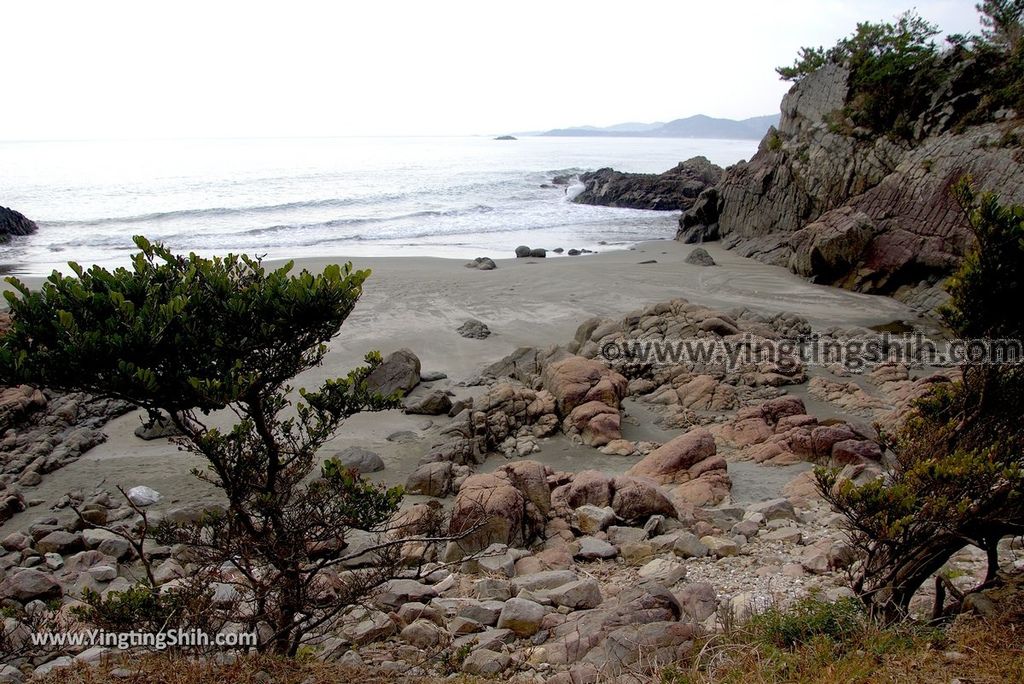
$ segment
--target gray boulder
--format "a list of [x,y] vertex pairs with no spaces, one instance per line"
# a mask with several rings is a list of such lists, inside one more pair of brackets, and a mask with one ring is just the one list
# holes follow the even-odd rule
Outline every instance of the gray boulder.
[[63,554],[72,553],[84,549],[85,547],[81,533],[73,533],[61,530],[57,530],[50,533],[36,542],[35,548],[39,552],[44,554],[52,552]]
[[366,382],[370,389],[375,390],[387,397],[396,392],[402,392],[404,397],[420,382],[421,362],[411,350],[402,348],[392,353],[367,377]]
[[604,601],[600,591],[600,586],[597,580],[591,578],[587,578],[565,584],[545,593],[555,606],[563,606],[573,610],[583,610],[596,608]]
[[512,598],[505,602],[497,623],[498,629],[508,629],[521,637],[531,637],[539,631],[546,612],[543,606],[533,601],[519,598]]
[[693,265],[705,267],[710,266],[714,266],[717,264],[704,247],[697,247],[685,258],[685,263]]
[[528,246],[520,245],[515,250],[516,257],[519,258],[529,257],[531,254],[531,250]]
[[446,496],[451,492],[453,477],[453,466],[451,462],[442,461],[423,464],[416,469],[408,478],[406,484],[406,491],[411,494],[418,494],[440,498]]
[[436,390],[425,396],[407,404],[404,410],[406,414],[429,415],[438,415],[447,414],[452,407],[452,402],[446,393],[440,390]]
[[487,257],[478,257],[471,261],[466,263],[464,267],[480,270],[493,270],[497,268],[495,262],[491,259]]
[[382,459],[377,453],[358,446],[351,446],[337,453],[334,457],[346,467],[354,470],[360,473],[369,473],[381,471],[386,467]]
[[5,207],[0,206],[0,244],[7,242],[11,236],[24,236],[34,233],[37,229],[37,225],[32,221],[19,212]]
[[382,584],[374,598],[378,605],[392,610],[396,610],[406,603],[413,602],[427,603],[438,595],[437,591],[432,587],[411,579],[394,579]]
[[546,258],[546,250],[542,248],[535,248],[530,250],[530,257],[541,258]]
[[493,677],[504,671],[509,665],[511,661],[510,656],[504,653],[483,648],[479,648],[470,653],[462,663],[462,671],[471,675],[487,677]]
[[175,426],[167,416],[162,415],[151,422],[145,422],[137,427],[133,433],[138,437],[146,441],[181,435],[180,430]]
[[486,324],[476,319],[469,319],[462,324],[457,330],[458,334],[464,338],[475,339],[484,339],[490,336],[491,332]]
[[447,378],[447,374],[441,371],[422,371],[420,377],[420,381],[425,383],[428,382],[433,382]]
[[718,603],[716,592],[711,584],[703,582],[686,585],[676,595],[684,614],[694,622],[701,623],[716,612]]

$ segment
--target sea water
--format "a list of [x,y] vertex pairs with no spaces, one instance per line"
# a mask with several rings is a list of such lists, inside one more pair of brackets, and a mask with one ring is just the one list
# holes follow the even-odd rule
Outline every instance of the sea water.
[[579,187],[551,186],[552,177],[610,166],[623,171],[656,173],[698,154],[724,166],[752,156],[758,143],[749,140],[523,137],[508,142],[485,137],[428,138],[327,138],[0,142],[0,204],[18,210],[39,224],[39,233],[0,245],[0,267],[9,273],[43,275],[73,259],[81,264],[126,265],[134,234],[164,243],[174,250],[211,255],[242,251],[271,257],[425,255],[464,258],[480,256],[510,257],[518,244],[547,248],[615,249],[642,240],[673,237],[679,212],[659,212],[579,205],[569,201]]

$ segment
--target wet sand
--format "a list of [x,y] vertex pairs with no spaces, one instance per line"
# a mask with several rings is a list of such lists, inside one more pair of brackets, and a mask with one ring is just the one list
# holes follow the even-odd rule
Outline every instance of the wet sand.
[[[386,354],[404,346],[418,354],[424,371],[444,371],[449,378],[416,388],[414,397],[432,389],[452,389],[458,397],[478,394],[482,389],[458,386],[485,366],[521,346],[544,346],[569,342],[579,324],[591,316],[619,317],[647,304],[679,297],[720,309],[743,307],[769,314],[786,310],[807,317],[814,326],[873,326],[897,320],[916,321],[916,314],[896,301],[812,284],[783,269],[740,257],[713,244],[704,246],[719,265],[712,267],[692,266],[683,261],[694,247],[667,239],[591,256],[497,260],[498,269],[489,272],[465,268],[463,260],[411,257],[354,259],[355,267],[373,269],[363,297],[333,343],[323,365],[298,377],[294,385],[312,387],[325,378],[342,375],[373,348]],[[215,492],[188,473],[192,467],[203,467],[202,460],[181,451],[167,440],[144,442],[132,434],[142,418],[134,412],[107,424],[108,439],[74,463],[45,477],[41,486],[25,489],[26,498],[44,501],[0,527],[1,536],[49,513],[48,509],[62,494],[78,488],[88,492],[102,481],[109,488],[145,484],[162,492],[166,505],[217,496]],[[449,419],[406,415],[398,411],[359,415],[349,421],[325,451],[325,455],[355,444],[379,452],[388,467],[373,478],[388,483],[402,483]],[[626,470],[635,460],[606,455],[557,437],[542,442],[542,452],[533,456],[559,469],[602,468],[612,471]],[[626,438],[663,441],[675,435],[650,426],[640,405],[627,404],[627,413],[638,416],[633,425],[626,416]],[[455,329],[470,317],[487,323],[493,334],[485,340],[463,339]],[[299,260],[295,267],[317,270],[344,257]],[[403,431],[416,432],[416,440],[405,442],[388,441],[387,436]],[[497,456],[483,466],[494,469],[504,460]],[[32,287],[40,278],[24,278]]]

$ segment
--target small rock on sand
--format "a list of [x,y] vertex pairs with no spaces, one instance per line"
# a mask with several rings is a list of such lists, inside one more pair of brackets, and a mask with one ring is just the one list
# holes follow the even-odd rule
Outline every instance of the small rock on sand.
[[480,321],[475,319],[469,319],[462,324],[457,330],[458,334],[465,338],[476,339],[485,339],[492,333],[487,325]]
[[686,257],[685,262],[688,264],[700,266],[714,266],[716,263],[709,253],[703,247],[697,247]]

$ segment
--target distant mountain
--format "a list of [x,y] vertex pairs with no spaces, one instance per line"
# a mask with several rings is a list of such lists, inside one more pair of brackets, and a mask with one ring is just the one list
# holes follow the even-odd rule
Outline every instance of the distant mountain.
[[778,125],[780,115],[774,114],[738,120],[715,118],[704,115],[697,115],[664,123],[624,123],[606,127],[582,126],[570,128],[549,130],[538,135],[569,137],[581,136],[600,137],[653,137],[743,139],[762,139],[770,126]]

